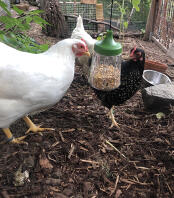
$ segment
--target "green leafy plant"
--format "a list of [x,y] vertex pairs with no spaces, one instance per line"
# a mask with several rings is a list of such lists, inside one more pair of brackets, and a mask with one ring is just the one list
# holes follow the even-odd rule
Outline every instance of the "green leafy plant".
[[0,16],[0,21],[3,25],[1,30],[0,31],[0,41],[10,46],[20,50],[29,52],[34,53],[39,53],[47,50],[48,48],[48,44],[40,45],[33,40],[35,39],[30,38],[26,33],[30,28],[32,22],[36,23],[43,27],[44,27],[45,24],[48,24],[45,20],[40,17],[40,14],[44,11],[38,10],[37,10],[26,12],[20,9],[15,6],[14,5],[12,9],[17,13],[18,17],[13,17],[7,8],[7,5],[1,0],[0,1],[0,7],[8,14],[5,16]]
[[[128,27],[128,25],[129,21],[124,19],[126,18],[124,17],[127,13],[128,9],[129,8],[125,6],[125,4],[126,0],[122,0],[122,3],[118,2],[120,1],[115,1],[114,4],[116,4],[118,7],[121,14],[120,19],[120,34],[121,32],[124,33],[125,29],[129,28]],[[134,8],[137,12],[140,11],[139,5],[141,0],[130,0],[130,2],[132,5],[132,12],[133,10]]]
[[144,35],[145,32],[145,29],[142,28],[141,31]]
[[134,9],[135,7],[136,11],[140,11],[139,5],[141,1],[142,0],[130,0],[132,3]]
[[10,15],[11,14],[7,8],[7,5],[1,0],[0,1],[0,6],[6,13]]

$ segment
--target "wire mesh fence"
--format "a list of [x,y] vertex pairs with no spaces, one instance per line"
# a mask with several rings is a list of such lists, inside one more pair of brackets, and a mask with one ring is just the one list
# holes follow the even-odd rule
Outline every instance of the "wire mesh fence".
[[174,39],[174,0],[159,0],[158,2],[156,19],[155,21],[153,35],[158,41],[160,43],[165,47],[168,49],[171,42],[172,43]]
[[[67,23],[68,35],[72,35],[71,34],[76,25],[76,18],[67,17],[72,15],[76,16],[80,15],[84,18],[90,19],[92,20],[96,20],[96,4],[83,4],[79,2],[70,1],[66,2],[65,1],[63,2],[60,1],[59,3],[63,14],[65,15],[65,19]],[[90,30],[94,32],[98,31],[97,30],[97,24],[91,23],[86,22],[88,21],[84,21],[84,27],[86,30]]]
[[[150,0],[141,0],[140,6],[140,10],[141,11],[137,12],[133,8],[131,3],[130,0],[124,0],[124,7],[126,11],[124,15],[124,21],[129,21],[129,25],[127,30],[135,32],[145,30],[145,27],[148,14],[149,10]],[[85,4],[81,3],[83,1],[81,0],[62,0],[60,2],[62,9],[63,14],[69,14],[78,16],[80,14],[84,18],[86,18],[96,20],[96,5],[94,4]],[[114,0],[113,12],[112,25],[118,28],[120,28],[122,21],[120,21],[121,15],[121,9],[119,8],[123,8],[123,0]],[[104,17],[104,21],[109,23],[111,11],[111,0],[96,0],[97,4],[103,4],[103,10],[102,10]],[[91,23],[88,21],[84,21],[84,25],[86,30],[90,30],[95,32],[99,29],[98,28],[97,24]],[[75,26],[76,22],[76,19],[72,18],[68,17],[70,18],[66,18],[67,23],[69,32],[71,32]],[[86,0],[86,2],[92,2],[93,0],[92,1]],[[108,27],[109,26],[104,27],[107,29]]]
[[[135,31],[133,32],[139,31],[145,29],[146,22],[149,10],[150,3],[149,0],[141,0],[140,5],[139,4],[140,11],[138,12],[133,9],[132,4],[130,0],[124,0],[124,7],[123,4],[123,0],[116,0],[114,1],[113,12],[113,18],[112,20],[114,25],[118,27],[119,29],[120,25],[121,10],[123,7],[126,11],[124,15],[124,21],[129,21],[128,31]],[[110,12],[110,10],[111,0],[98,0],[99,3],[103,3],[103,9],[104,7],[103,13],[104,11],[104,16],[105,20],[109,20],[111,10]]]

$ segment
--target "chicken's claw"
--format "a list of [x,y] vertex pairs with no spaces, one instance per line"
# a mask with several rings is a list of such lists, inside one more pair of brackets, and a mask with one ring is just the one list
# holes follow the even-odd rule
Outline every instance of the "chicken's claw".
[[52,131],[56,129],[51,128],[40,128],[41,125],[36,126],[35,124],[31,126],[30,127],[25,134],[28,134],[29,132],[38,133],[42,136],[42,133],[40,133],[47,130]]
[[26,133],[27,134],[32,131],[34,133],[40,133],[38,134],[42,135],[41,131],[42,132],[47,130],[52,131],[56,129],[50,128],[40,128],[41,125],[37,125],[39,126],[35,125],[27,116],[23,118],[26,123],[27,124],[29,128]]
[[[115,125],[119,130],[120,128],[119,124],[114,120],[116,119],[112,120],[112,123],[110,127],[108,128],[113,128]],[[111,119],[112,119],[112,118],[111,117]]]
[[16,144],[27,144],[28,146],[28,143],[23,141],[21,141],[27,137],[28,136],[23,136],[16,138],[15,139],[13,135],[12,134],[12,133],[9,128],[4,128],[2,129],[6,136],[7,136],[8,140],[8,142],[10,142]]
[[24,139],[28,136],[23,136],[18,138],[14,138],[9,142],[16,144],[24,144],[28,145],[28,143],[22,140]]
[[118,130],[120,130],[120,126],[119,125],[116,121],[113,113],[113,107],[112,107],[109,112],[109,118],[111,119],[112,123],[110,127],[111,128],[114,126],[116,126]]

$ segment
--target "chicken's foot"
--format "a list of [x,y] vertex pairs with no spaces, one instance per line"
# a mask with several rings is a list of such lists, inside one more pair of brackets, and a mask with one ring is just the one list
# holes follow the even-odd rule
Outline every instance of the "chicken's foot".
[[36,125],[30,120],[31,119],[26,116],[23,118],[29,128],[26,133],[27,134],[32,131],[32,132],[37,133],[39,133],[41,135],[43,134],[41,132],[48,130],[55,130],[52,128],[40,128],[41,125],[36,126]]
[[4,128],[2,129],[6,136],[7,136],[9,142],[10,140],[11,143],[20,144],[28,144],[28,143],[23,141],[24,138],[25,140],[26,136],[22,136],[18,138],[14,138],[9,128]]
[[115,126],[119,129],[120,129],[119,125],[116,121],[113,113],[113,108],[115,107],[112,107],[109,112],[109,118],[111,119],[112,123],[110,127],[111,129],[114,125]]

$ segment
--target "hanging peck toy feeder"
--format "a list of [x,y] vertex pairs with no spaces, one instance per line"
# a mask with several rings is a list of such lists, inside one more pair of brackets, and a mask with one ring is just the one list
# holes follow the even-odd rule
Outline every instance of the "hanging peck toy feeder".
[[95,88],[100,90],[104,90],[108,91],[116,88],[120,85],[121,69],[121,61],[122,45],[119,43],[114,41],[113,34],[111,27],[112,12],[113,4],[113,0],[112,0],[111,9],[110,26],[110,30],[108,30],[104,39],[96,42],[94,46],[94,53],[91,65],[90,74],[88,79],[91,86]]

